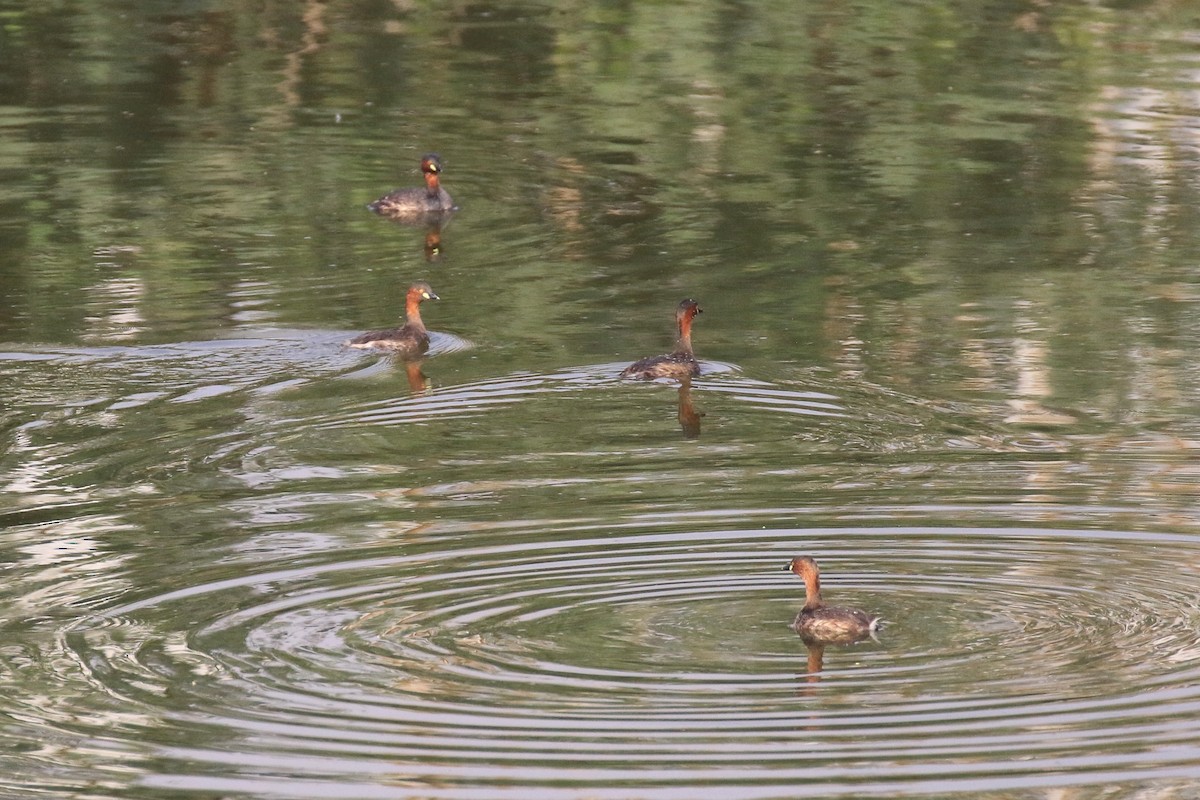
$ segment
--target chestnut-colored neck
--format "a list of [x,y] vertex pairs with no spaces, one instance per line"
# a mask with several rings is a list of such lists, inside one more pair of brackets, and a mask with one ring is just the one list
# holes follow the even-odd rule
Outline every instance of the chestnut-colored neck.
[[406,298],[406,322],[408,326],[417,330],[424,331],[425,327],[420,315],[420,306],[422,299],[418,293],[409,293]]
[[691,330],[693,314],[686,312],[680,316],[678,323],[678,336],[674,352],[691,354],[693,352],[691,340]]
[[438,173],[434,171],[424,171],[424,175],[427,192],[430,196],[435,196],[438,194],[440,186]]
[[806,601],[804,607],[807,610],[815,610],[823,605],[820,590],[820,579],[818,571],[814,568],[805,570],[802,576],[805,582],[806,588]]

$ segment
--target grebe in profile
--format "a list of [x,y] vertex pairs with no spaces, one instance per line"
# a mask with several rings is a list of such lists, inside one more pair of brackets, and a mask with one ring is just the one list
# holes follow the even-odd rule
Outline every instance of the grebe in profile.
[[410,286],[406,295],[406,323],[402,327],[379,331],[364,333],[346,343],[350,346],[360,348],[370,348],[391,350],[407,356],[414,356],[422,354],[428,349],[429,336],[420,314],[420,305],[422,301],[440,299],[426,282],[417,282]]
[[809,556],[792,558],[785,568],[804,579],[806,589],[806,603],[796,617],[792,626],[801,637],[808,641],[824,643],[851,643],[871,636],[879,628],[880,618],[860,610],[829,606],[822,601],[820,590],[820,576],[816,562]]
[[675,348],[671,353],[642,359],[625,368],[620,377],[645,380],[657,378],[672,378],[683,379],[698,375],[701,369],[694,355],[691,342],[691,328],[694,317],[703,311],[694,300],[686,299],[680,302],[676,310],[676,319],[678,335]]
[[452,211],[456,208],[450,195],[440,184],[440,176],[442,169],[440,158],[435,154],[427,154],[422,159],[420,168],[425,180],[425,187],[398,189],[369,204],[368,208],[383,216],[396,217],[411,217]]

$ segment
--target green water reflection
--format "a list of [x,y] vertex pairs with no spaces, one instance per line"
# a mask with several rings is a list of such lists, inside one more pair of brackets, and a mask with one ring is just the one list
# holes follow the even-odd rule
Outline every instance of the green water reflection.
[[[224,741],[228,708],[270,706],[247,687],[291,641],[321,652],[307,637],[264,645],[225,620],[290,582],[275,573],[296,567],[332,597],[353,584],[320,585],[321,568],[375,558],[445,558],[466,547],[543,547],[581,530],[694,532],[905,526],[1027,528],[1096,531],[1079,549],[1104,561],[1104,532],[1198,534],[1200,226],[1200,96],[1193,77],[1200,14],[1187,3],[888,2],[500,3],[0,2],[0,516],[0,549],[11,569],[0,599],[8,642],[0,682],[22,698],[0,708],[21,722],[3,734],[14,763],[5,790],[128,793],[131,772],[159,791],[305,795],[299,786],[205,782],[231,770],[180,748]],[[631,601],[623,618],[601,604],[578,617],[628,663],[674,636],[697,673],[708,659],[730,669],[721,629],[774,604],[735,597],[758,577],[743,567],[698,610]],[[406,628],[406,594],[389,584],[384,612],[311,606],[313,629],[378,633],[366,650],[401,664],[387,637],[397,630],[441,644],[456,667],[477,650],[501,663],[509,646],[533,675],[561,641],[550,622],[479,638]],[[1157,628],[1155,608],[1195,627],[1196,570],[1185,547],[1176,576],[1157,575],[1135,618],[1096,622],[1095,649],[1045,661],[1092,676],[1120,629],[1146,648],[1170,640],[1172,663],[1191,663],[1189,646]],[[341,348],[349,333],[391,325],[410,281],[427,279],[443,299],[425,319],[449,344],[414,371]],[[684,400],[674,386],[618,384],[621,365],[671,346],[673,306],[686,295],[702,302],[694,345],[709,367]],[[371,215],[365,204],[397,186],[418,184],[417,160],[436,150],[460,212],[442,226],[406,226]],[[1072,757],[1100,761],[1119,752],[1140,776],[1184,781],[1200,767],[1193,727],[1111,746],[1090,738]],[[201,587],[221,600],[204,615],[169,607],[63,633],[86,614]],[[917,783],[932,792],[1043,791],[1093,767],[1071,762],[1052,778],[1003,785],[996,761],[985,760],[968,788]],[[739,629],[735,651],[794,645],[765,622]],[[896,554],[883,544],[861,555],[864,575],[898,570]],[[1067,547],[1044,546],[1065,586],[1083,573]],[[448,767],[445,775],[413,772],[420,788],[471,783]],[[854,704],[854,681],[831,684],[830,706]],[[968,648],[983,611],[949,625]],[[392,776],[376,775],[372,796],[406,796]],[[1038,619],[994,622],[997,630],[1042,633]],[[404,677],[405,697],[445,676]],[[225,632],[196,646],[196,619]],[[1130,537],[1128,552],[1181,544]],[[304,774],[288,749],[277,774]],[[361,796],[368,779],[344,782],[341,796]],[[830,792],[851,792],[829,761]],[[863,659],[885,673],[886,647]],[[938,614],[936,591],[912,601]],[[948,535],[966,553],[981,540]],[[310,672],[337,674],[332,657]]]
[[[1132,20],[1103,8],[1023,9],[1021,4],[972,4],[953,13],[929,3],[702,6],[685,15],[632,7],[467,6],[445,10],[314,3],[295,9],[255,12],[205,5],[188,12],[96,6],[69,14],[18,7],[7,14],[2,72],[7,220],[2,227],[0,337],[21,342],[152,342],[211,338],[261,323],[351,329],[383,324],[397,316],[397,295],[412,277],[430,277],[449,301],[447,329],[490,344],[492,373],[622,358],[662,329],[675,296],[695,294],[712,310],[699,345],[713,357],[768,370],[781,361],[832,366],[888,384],[898,381],[938,395],[1011,399],[1025,368],[1047,373],[1035,392],[1114,416],[1135,382],[1155,396],[1189,394],[1181,358],[1193,342],[1195,185],[1187,157],[1186,16],[1169,8]],[[437,148],[466,210],[444,233],[445,260],[425,264],[420,233],[375,220],[361,206],[398,183],[413,182],[418,153]],[[1133,49],[1134,36],[1153,44],[1153,56]]]

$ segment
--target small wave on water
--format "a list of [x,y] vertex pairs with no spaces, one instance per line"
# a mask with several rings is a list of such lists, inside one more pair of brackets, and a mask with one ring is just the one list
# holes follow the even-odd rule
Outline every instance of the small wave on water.
[[[4,593],[25,616],[6,621],[9,698],[1,707],[19,722],[8,742],[63,741],[63,751],[22,753],[0,789],[57,779],[98,796],[161,796],[165,792],[282,797],[723,797],[921,796],[1128,781],[1173,781],[1200,771],[1200,538],[1179,533],[1180,494],[1160,496],[1162,460],[1127,459],[1124,484],[1089,483],[1065,434],[1029,433],[862,385],[829,386],[817,373],[765,381],[712,362],[692,385],[619,381],[620,363],[412,387],[388,357],[371,359],[323,341],[302,344],[296,368],[272,364],[272,344],[187,348],[156,365],[127,353],[68,355],[81,398],[15,427],[3,474],[20,502],[5,513],[12,568]],[[880,612],[889,623],[878,640],[814,652],[789,628],[804,588],[782,565],[805,552],[822,563],[829,600]],[[143,367],[164,392],[136,401]],[[124,369],[119,392],[100,377]],[[238,386],[227,394],[198,392],[206,385]],[[341,380],[304,382],[323,371]]]
[[[263,570],[121,604],[72,624],[62,640],[80,670],[112,694],[179,723],[223,732],[210,743],[155,747],[160,766],[142,778],[151,787],[253,792],[269,795],[472,797],[513,795],[515,785],[544,796],[667,797],[720,787],[721,797],[821,796],[850,792],[875,795],[947,792],[978,781],[992,789],[1178,775],[1200,767],[1199,545],[1189,537],[1113,532],[1013,529],[843,529],[613,530],[581,522],[558,530],[510,531],[512,542],[479,546],[451,537],[392,555]],[[814,553],[825,568],[830,598],[883,612],[890,624],[878,641],[827,650],[815,672],[804,644],[789,628],[802,588],[781,566],[796,552]],[[1165,564],[1161,547],[1181,556]]]

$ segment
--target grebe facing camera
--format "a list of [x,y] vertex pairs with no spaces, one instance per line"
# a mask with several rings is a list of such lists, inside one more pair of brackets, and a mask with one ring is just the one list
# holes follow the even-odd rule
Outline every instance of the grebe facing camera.
[[394,217],[414,217],[427,214],[434,214],[452,211],[456,208],[450,195],[440,184],[440,176],[442,169],[440,158],[435,154],[427,154],[422,159],[420,168],[425,180],[425,187],[398,189],[369,204],[368,208],[383,216]]

